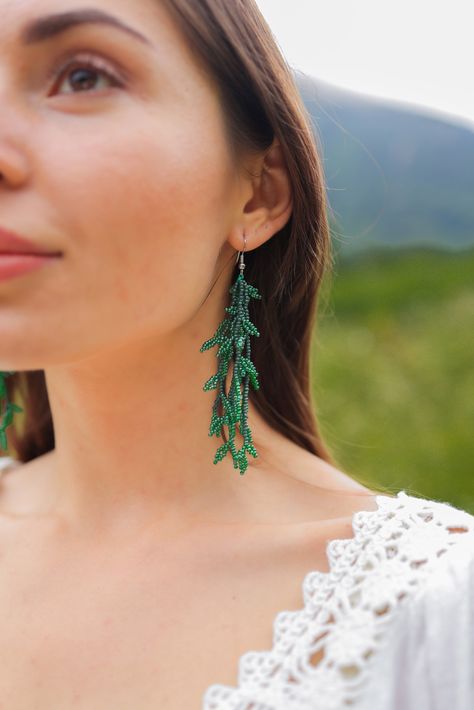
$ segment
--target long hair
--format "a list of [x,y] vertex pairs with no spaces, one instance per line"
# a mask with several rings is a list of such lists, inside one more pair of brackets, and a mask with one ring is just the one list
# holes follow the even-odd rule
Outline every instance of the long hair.
[[[311,351],[320,289],[324,276],[333,264],[324,179],[315,132],[297,86],[293,72],[283,56],[271,31],[253,0],[162,0],[196,57],[215,84],[222,106],[231,152],[237,161],[242,151],[265,152],[276,137],[281,145],[291,183],[293,202],[292,214],[286,225],[259,248],[246,253],[246,279],[260,290],[263,299],[249,304],[250,316],[260,333],[253,345],[253,361],[259,373],[260,389],[249,393],[253,405],[270,426],[305,449],[333,465],[334,461],[319,431],[311,382]],[[54,448],[54,434],[44,372],[40,370],[19,372],[7,377],[6,384],[10,401],[18,394],[24,409],[21,433],[15,420],[9,434],[18,459],[26,462]]]

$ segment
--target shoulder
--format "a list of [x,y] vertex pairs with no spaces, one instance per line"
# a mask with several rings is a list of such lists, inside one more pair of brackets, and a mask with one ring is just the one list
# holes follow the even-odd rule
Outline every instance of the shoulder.
[[451,606],[453,613],[461,597],[474,599],[474,515],[445,501],[424,498],[407,494],[402,490],[397,496],[397,500],[383,497],[382,506],[386,519],[395,521],[394,525],[389,524],[389,529],[398,530],[400,534],[400,553],[403,560],[415,570],[422,601],[427,603],[432,598],[437,598],[438,616],[443,607]]
[[[273,698],[292,697],[295,707],[310,708],[316,696],[322,707],[334,709],[352,705],[365,710],[380,708],[388,710],[455,707],[460,710],[474,707],[474,591],[473,560],[474,516],[448,503],[411,495],[401,490],[397,495],[377,494],[375,508],[357,510],[352,516],[352,537],[333,538],[327,543],[328,571],[314,570],[307,573],[303,582],[303,608],[278,613],[274,621],[273,648],[269,651],[247,653],[241,660],[236,700],[266,700],[270,683]],[[288,682],[288,668],[298,668],[296,681]],[[434,697],[442,698],[439,705],[431,704]],[[460,635],[463,641],[453,649]]]
[[21,465],[17,460],[12,457],[6,456],[0,456],[0,478],[3,474],[3,473],[10,469]]
[[366,605],[376,617],[377,633],[373,638],[378,652],[374,654],[370,677],[370,689],[366,695],[368,706],[389,708],[435,707],[431,704],[436,696],[439,708],[455,707],[465,710],[474,706],[474,515],[447,502],[409,495],[402,491],[394,498],[382,496],[380,500],[380,518],[373,530],[375,538],[372,548],[378,559],[363,597]]
[[402,490],[395,496],[381,495],[376,496],[380,513],[380,521],[384,531],[384,538],[389,531],[391,538],[399,539],[399,544],[407,555],[410,550],[412,555],[424,555],[425,559],[433,558],[439,560],[451,547],[457,551],[466,550],[473,550],[474,530],[474,516],[467,511],[457,507],[446,501],[427,498],[420,496],[409,494]]
[[[473,533],[474,515],[446,501],[432,499],[408,493],[404,490],[400,490],[396,495],[377,494],[378,506],[381,512],[382,519],[393,519],[405,521],[403,528],[419,530],[420,526],[424,529],[430,530],[432,534],[448,535],[466,532],[468,539]],[[455,526],[460,522],[460,530]]]
[[[43,508],[41,502],[44,497],[44,478],[41,474],[45,467],[41,465],[41,460],[45,458],[44,456],[26,462],[7,456],[0,456],[0,522],[8,524],[26,522],[28,516]],[[4,531],[3,525],[0,530]]]
[[456,707],[465,710],[474,706],[474,515],[447,502],[411,495],[402,490],[396,496],[380,494],[376,496],[377,508],[370,511],[362,510],[353,514],[353,539],[331,541],[327,547],[331,571],[329,575],[311,574],[305,581],[306,608],[318,610],[314,624],[320,630],[322,613],[324,621],[324,655],[340,681],[341,697],[354,702],[360,690],[365,700],[364,708],[382,707],[387,710],[435,707],[429,703],[435,695],[442,699],[438,708]]
[[331,574],[322,576],[315,572],[308,581],[314,589],[330,586],[336,604],[344,606],[348,615],[363,608],[368,618],[376,614],[378,623],[382,609],[391,617],[404,613],[403,608],[419,596],[425,598],[430,590],[443,590],[446,595],[460,594],[459,586],[454,590],[456,578],[465,592],[469,586],[474,562],[474,516],[450,503],[412,495],[402,490],[395,495],[376,494],[376,509],[356,511],[352,517],[352,536],[346,539],[335,539],[328,542],[327,553]]
[[20,461],[9,456],[0,456],[0,521],[5,519],[5,513],[7,513],[7,519],[9,515],[8,505],[4,506],[9,500],[11,496],[11,491],[15,489],[15,484],[16,476],[11,477],[9,474],[14,471],[20,470],[23,465]]
[[[370,549],[379,561],[378,573],[387,574],[391,566],[399,584],[404,577],[413,595],[418,586],[422,590],[428,581],[437,582],[441,573],[455,565],[464,566],[467,573],[474,557],[474,515],[445,501],[426,498],[409,494],[402,490],[395,496],[380,494],[376,496],[377,509],[374,513],[363,511],[355,514],[353,522],[356,540],[366,549]],[[377,576],[377,568],[373,572]]]

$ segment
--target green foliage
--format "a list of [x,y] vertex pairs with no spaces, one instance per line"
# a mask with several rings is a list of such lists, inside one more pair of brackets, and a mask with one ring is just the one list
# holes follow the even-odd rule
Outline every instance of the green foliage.
[[420,250],[369,254],[339,263],[330,285],[330,299],[326,294],[327,308],[319,314],[317,339],[313,353],[315,396],[322,433],[343,469],[368,485],[372,482],[392,490],[401,489],[451,502],[474,512],[474,440],[473,433],[474,411],[474,250],[457,254]]
[[8,394],[5,381],[5,378],[16,373],[9,371],[5,372],[0,372],[0,401],[5,403],[5,411],[1,414],[0,429],[0,445],[3,450],[8,451],[8,444],[6,432],[7,427],[10,426],[13,420],[14,413],[18,412],[23,412],[23,409],[17,405],[8,401]]
[[[251,360],[250,335],[259,336],[260,334],[249,318],[248,305],[250,298],[261,299],[261,295],[255,287],[247,284],[241,272],[233,285],[229,290],[232,296],[231,305],[224,309],[229,315],[220,323],[213,337],[203,343],[199,352],[204,352],[217,344],[218,371],[204,383],[203,391],[217,390],[216,397],[213,406],[208,436],[221,436],[224,426],[228,426],[228,439],[218,449],[215,455],[214,464],[221,462],[228,452],[232,454],[234,468],[240,470],[240,475],[244,474],[248,466],[246,451],[256,458],[258,454],[254,446],[250,429],[247,425],[249,382],[255,390],[259,389],[258,373]],[[233,372],[229,392],[225,391],[227,375],[231,361],[233,362]],[[238,451],[235,444],[236,427],[237,423],[244,443]],[[219,405],[223,408],[219,414]]]

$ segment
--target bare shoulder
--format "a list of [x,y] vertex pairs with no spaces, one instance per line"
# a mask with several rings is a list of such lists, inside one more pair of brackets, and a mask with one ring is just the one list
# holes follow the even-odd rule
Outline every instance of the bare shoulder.
[[16,472],[22,467],[22,463],[9,456],[0,456],[0,513],[2,513],[4,505],[10,494],[12,479],[14,488],[17,480],[17,476],[12,476],[12,472]]
[[250,473],[254,480],[252,493],[261,497],[265,496],[265,514],[275,522],[315,523],[338,519],[349,519],[358,509],[375,509],[377,492],[363,485],[345,472],[279,434],[272,434],[269,446],[260,446],[260,458],[253,464]]
[[0,477],[5,472],[11,469],[20,465],[20,463],[12,457],[8,456],[0,456]]
[[332,491],[338,493],[369,495],[374,492],[359,483],[350,475],[289,439],[282,434],[270,428],[265,423],[260,425],[266,427],[264,436],[260,437],[259,445],[260,457],[253,465],[258,470],[263,469],[267,470],[274,469],[275,473],[279,473],[296,482],[304,483],[320,490]]
[[11,457],[0,457],[0,517],[13,519],[37,510],[37,504],[42,495],[44,484],[44,477],[47,470],[46,464],[50,454],[46,454],[31,461],[24,463]]
[[343,471],[296,445],[285,440],[272,447],[271,452],[260,447],[261,457],[247,480],[251,500],[261,502],[254,521],[239,526],[237,534],[214,536],[221,548],[222,557],[232,560],[232,569],[227,563],[220,566],[233,580],[233,585],[248,581],[247,599],[249,594],[259,598],[269,629],[271,620],[280,609],[299,609],[302,605],[302,582],[308,573],[316,571],[326,573],[330,571],[328,548],[330,541],[354,538],[354,514],[360,511],[376,511],[378,507],[376,499],[377,493],[360,484]]

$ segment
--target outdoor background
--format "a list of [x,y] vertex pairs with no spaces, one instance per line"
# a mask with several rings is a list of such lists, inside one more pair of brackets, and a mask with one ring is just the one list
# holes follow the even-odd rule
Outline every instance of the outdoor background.
[[392,491],[400,490],[444,500],[474,512],[474,93],[472,89],[473,44],[467,34],[468,3],[458,0],[449,8],[420,0],[390,4],[372,0],[327,2],[293,0],[290,13],[286,0],[257,1],[292,69],[313,123],[325,170],[335,261],[332,277],[324,283],[313,350],[313,378],[317,412],[324,438],[341,468],[368,486],[373,481]]

